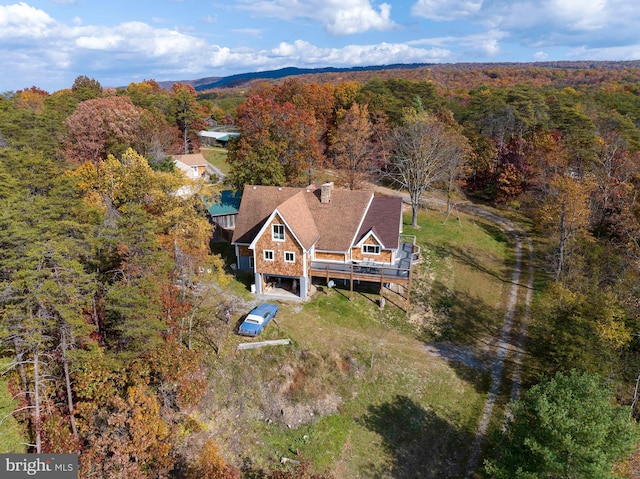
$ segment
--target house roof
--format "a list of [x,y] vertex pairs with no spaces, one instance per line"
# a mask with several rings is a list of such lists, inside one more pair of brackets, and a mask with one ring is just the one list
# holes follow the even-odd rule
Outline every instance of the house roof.
[[397,248],[401,214],[401,198],[395,198],[374,198],[373,192],[333,189],[330,203],[322,203],[320,199],[320,189],[313,186],[306,188],[259,186],[245,186],[232,242],[243,244],[250,244],[266,222],[276,210],[306,248],[315,243],[318,250],[339,252],[346,251],[365,234],[375,226],[376,235],[384,242],[384,247]]
[[[393,218],[400,222],[402,218],[402,197],[375,197],[372,202],[368,210],[354,243],[361,241],[371,230],[383,244],[384,248],[397,249],[399,246],[399,238],[398,233],[401,223],[394,223]],[[386,221],[380,221],[380,218],[386,219]]]
[[235,137],[239,136],[239,133],[226,131],[208,131],[204,130],[199,132],[202,137],[213,138],[220,141],[228,141],[230,137]]
[[241,199],[240,192],[236,192],[229,190],[223,190],[221,193],[219,198],[207,208],[211,216],[218,216],[234,214],[238,214]]
[[193,154],[177,155],[173,155],[172,158],[174,161],[178,161],[188,166],[206,166],[207,162],[204,157],[201,153],[195,153]]
[[277,211],[306,250],[310,249],[320,236],[317,225],[310,210],[309,209],[305,198],[306,192],[300,192],[291,197],[277,207]]

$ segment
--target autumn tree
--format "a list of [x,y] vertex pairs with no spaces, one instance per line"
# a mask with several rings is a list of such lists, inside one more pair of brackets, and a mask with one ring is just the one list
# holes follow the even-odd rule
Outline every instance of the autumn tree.
[[153,80],[143,80],[145,81],[130,83],[122,93],[127,96],[135,106],[151,111],[158,110],[162,112],[166,111],[168,107],[169,95],[166,91],[163,91],[159,84]]
[[588,227],[591,214],[589,198],[591,186],[582,182],[570,176],[560,176],[551,181],[549,194],[546,200],[537,211],[537,218],[540,226],[544,227],[553,236],[555,245],[552,264],[553,274],[556,281],[562,281],[566,280],[573,250],[576,240],[589,235]]
[[24,108],[29,109],[37,113],[43,113],[45,106],[45,100],[49,95],[47,92],[34,86],[29,89],[17,91],[16,94],[16,106],[19,108]]
[[132,147],[148,160],[151,167],[157,170],[168,171],[173,171],[175,166],[173,162],[170,158],[171,155],[181,154],[183,150],[183,143],[181,139],[181,133],[178,127],[168,123],[164,115],[156,110],[142,110],[140,120],[140,130]]
[[107,479],[117,477],[125,477],[135,479],[144,479],[150,477],[166,477],[175,465],[170,454],[172,430],[160,415],[160,405],[156,395],[143,384],[136,384],[127,388],[125,397],[113,396],[100,408],[93,411],[87,419],[86,441],[87,447],[80,460],[82,477],[94,477]]
[[466,141],[463,135],[442,122],[430,114],[410,115],[402,126],[397,127],[392,131],[389,142],[390,148],[390,157],[387,166],[387,176],[397,185],[408,192],[412,206],[412,226],[416,227],[419,207],[425,193],[437,183],[444,181],[449,177],[452,161],[459,162],[468,152]]
[[204,445],[194,465],[190,467],[188,477],[194,479],[240,479],[240,473],[228,464],[220,454],[219,449],[213,438],[209,438]]
[[630,129],[629,125],[625,125],[629,120],[614,112],[610,112],[600,117],[596,123],[598,131],[596,153],[596,157],[591,170],[594,188],[593,195],[594,228],[598,234],[612,234],[616,228],[615,224],[619,219],[619,215],[623,210],[625,201],[633,189],[632,180],[640,171],[640,166],[637,162],[638,155],[632,151],[633,140],[627,140],[628,134],[625,135],[625,130]]
[[[203,263],[209,261],[209,242],[212,232],[211,226],[202,212],[201,194],[207,193],[207,186],[199,182],[190,182],[181,174],[152,171],[146,160],[133,150],[128,150],[120,159],[110,156],[103,162],[96,165],[85,163],[74,174],[86,196],[87,201],[104,209],[105,214],[102,250],[105,271],[114,278],[105,286],[105,318],[110,334],[107,339],[115,348],[133,352],[146,350],[159,342],[161,331],[166,331],[170,326],[163,321],[162,304],[158,299],[163,290],[163,281],[170,281],[171,276],[179,271],[184,282]],[[193,195],[179,195],[175,193],[187,183]]]
[[231,169],[229,180],[234,187],[240,189],[246,184],[281,185],[298,185],[308,182],[309,170],[313,158],[318,156],[318,145],[315,121],[308,113],[298,110],[290,103],[280,104],[275,101],[252,95],[245,103],[239,116],[237,124],[241,132],[240,137],[230,147],[228,159]]
[[[291,78],[284,81],[282,85],[273,87],[273,99],[282,105],[286,103],[290,103],[294,105],[297,110],[306,112],[314,118],[316,127],[321,154],[325,155],[330,143],[329,135],[333,125],[336,121],[335,94],[334,96],[335,88],[330,84],[304,83],[297,78]],[[320,161],[320,157],[310,158],[318,163],[312,166],[316,168],[321,167]]]
[[75,111],[67,120],[67,136],[64,148],[65,155],[68,160],[78,163],[88,162],[97,163],[106,159],[108,154],[121,154],[128,148],[135,144],[137,136],[141,127],[141,112],[127,97],[104,97],[85,101],[79,104]]
[[359,189],[375,165],[374,161],[378,155],[376,153],[376,145],[373,141],[374,132],[370,121],[367,107],[354,103],[342,116],[339,120],[335,134],[332,139],[330,150],[333,155],[333,164],[336,168],[342,183],[352,190]]
[[205,128],[204,119],[207,117],[206,113],[197,101],[197,94],[194,88],[190,84],[175,83],[172,87],[169,108],[170,115],[174,118],[176,123],[182,134],[182,140],[183,144],[182,153],[185,154],[198,151],[199,147],[199,141],[198,132]]

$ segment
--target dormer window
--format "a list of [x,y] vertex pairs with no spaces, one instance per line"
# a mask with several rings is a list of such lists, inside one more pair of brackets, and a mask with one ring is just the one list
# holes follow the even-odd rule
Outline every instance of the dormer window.
[[272,226],[272,240],[277,241],[283,241],[285,240],[284,231],[284,225],[280,224],[275,224],[273,225]]
[[380,247],[379,245],[365,244],[363,245],[362,246],[362,253],[365,254],[370,254],[379,255],[380,253]]

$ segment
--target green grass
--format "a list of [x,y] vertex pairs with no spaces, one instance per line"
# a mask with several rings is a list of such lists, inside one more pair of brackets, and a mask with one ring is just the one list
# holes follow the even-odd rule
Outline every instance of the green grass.
[[405,313],[389,304],[381,311],[377,304],[377,294],[355,292],[350,302],[348,290],[324,288],[309,302],[282,304],[277,323],[269,326],[260,339],[292,338],[292,345],[237,352],[235,345],[248,340],[229,333],[220,356],[209,356],[211,384],[201,415],[202,422],[216,436],[226,457],[237,465],[248,461],[257,468],[277,465],[280,457],[305,458],[317,471],[330,470],[338,478],[461,477],[489,386],[488,373],[460,363],[449,363],[425,350],[425,341],[437,340],[459,345],[479,356],[486,339],[500,327],[504,317],[503,304],[511,273],[511,240],[489,223],[461,215],[459,221],[433,212],[421,212],[418,230],[405,225],[404,234],[415,234],[424,253],[415,282],[410,313]]
[[201,152],[206,160],[211,164],[216,167],[226,175],[230,170],[228,163],[226,161],[228,150],[224,148],[218,147],[202,147]]
[[418,244],[422,247],[423,262],[419,267],[420,273],[413,289],[413,301],[419,311],[423,311],[427,319],[423,326],[423,338],[429,340],[451,340],[469,345],[480,344],[485,338],[496,334],[503,322],[503,308],[512,272],[513,260],[513,241],[493,224],[488,221],[462,214],[447,219],[444,215],[434,211],[420,212],[419,221],[420,228],[404,227],[404,234],[416,235]]

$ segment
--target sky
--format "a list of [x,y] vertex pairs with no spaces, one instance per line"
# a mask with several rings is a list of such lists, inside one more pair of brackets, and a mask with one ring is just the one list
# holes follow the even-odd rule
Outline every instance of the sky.
[[71,87],[76,77],[84,75],[99,81],[103,87],[118,87],[147,79],[180,81],[275,69],[292,66],[304,68],[366,66],[402,63],[521,62],[580,60],[640,60],[640,11],[635,0],[215,0],[44,0],[0,1],[0,93],[35,87],[51,92]]

